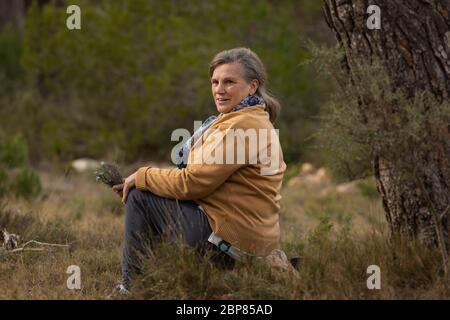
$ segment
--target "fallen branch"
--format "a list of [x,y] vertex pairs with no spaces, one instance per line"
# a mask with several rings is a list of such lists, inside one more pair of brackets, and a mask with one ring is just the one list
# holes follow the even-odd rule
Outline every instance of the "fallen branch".
[[45,246],[63,247],[70,247],[70,245],[68,244],[57,244],[41,242],[35,240],[31,240],[27,242],[21,247],[24,248],[28,245],[34,243],[38,245]]
[[[8,253],[12,253],[28,251],[51,251],[52,247],[61,248],[70,248],[70,244],[58,244],[42,242],[34,240],[30,240],[25,243],[20,247],[18,245],[21,237],[15,234],[10,234],[5,228],[3,231],[3,244],[2,248],[0,248],[2,252]],[[42,247],[32,248],[27,247],[32,244],[35,244]]]
[[26,248],[20,247],[22,248],[18,248],[11,250],[5,250],[5,253],[13,253],[27,251],[40,251],[38,252],[45,251],[49,251],[48,249],[42,248]]

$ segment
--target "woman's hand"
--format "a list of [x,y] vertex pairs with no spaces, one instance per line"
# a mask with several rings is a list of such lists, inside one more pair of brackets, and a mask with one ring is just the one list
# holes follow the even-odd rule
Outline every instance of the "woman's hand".
[[125,205],[127,198],[128,194],[131,189],[135,187],[136,172],[131,175],[125,179],[123,183],[118,185],[115,185],[112,187],[115,192],[122,198],[122,201]]
[[122,183],[120,184],[115,185],[112,187],[113,191],[119,195],[121,199],[123,196],[123,189],[125,180],[126,179],[122,178]]

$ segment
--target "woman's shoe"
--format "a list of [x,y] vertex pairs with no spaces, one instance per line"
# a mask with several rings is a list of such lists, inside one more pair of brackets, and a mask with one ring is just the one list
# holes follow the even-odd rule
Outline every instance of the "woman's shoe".
[[128,288],[122,283],[118,283],[113,289],[111,293],[107,298],[110,299],[114,298],[116,296],[125,296],[130,294],[130,292]]

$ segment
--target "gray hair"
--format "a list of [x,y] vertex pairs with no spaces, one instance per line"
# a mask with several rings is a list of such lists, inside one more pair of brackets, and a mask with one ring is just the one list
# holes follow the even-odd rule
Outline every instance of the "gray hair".
[[249,83],[254,79],[259,80],[259,86],[255,94],[264,99],[266,103],[266,110],[269,114],[272,123],[276,120],[281,108],[279,101],[266,89],[267,75],[264,65],[258,56],[250,48],[233,48],[235,49],[226,50],[219,53],[211,60],[209,67],[209,73],[211,78],[214,71],[218,66],[225,64],[237,62],[243,66],[245,80]]

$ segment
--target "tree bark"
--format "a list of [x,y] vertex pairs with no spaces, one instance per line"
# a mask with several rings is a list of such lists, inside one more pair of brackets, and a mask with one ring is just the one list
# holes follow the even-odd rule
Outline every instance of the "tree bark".
[[23,26],[23,22],[25,14],[26,9],[24,0],[2,0],[0,3],[0,30],[9,23],[16,29],[21,30]]
[[[10,25],[17,30],[22,31],[28,8],[33,4],[33,0],[0,0],[0,32],[6,25]],[[41,7],[48,3],[51,0],[37,0],[37,6]],[[62,2],[58,1],[54,4],[62,6]]]
[[[335,34],[339,45],[345,50],[345,67],[351,79],[355,64],[358,59],[365,58],[370,61],[376,57],[382,61],[392,79],[393,89],[402,88],[407,97],[413,97],[417,90],[425,90],[430,92],[441,102],[449,102],[450,91],[450,0],[324,0],[324,13],[326,21]],[[378,189],[381,195],[386,216],[392,235],[405,234],[429,245],[438,245],[447,252],[449,248],[448,225],[448,217],[450,201],[450,174],[448,166],[450,151],[448,144],[442,144],[434,152],[424,153],[418,151],[404,156],[404,161],[414,162],[421,171],[408,179],[401,175],[393,163],[375,153],[373,157],[373,167]],[[381,10],[381,30],[370,30],[365,24],[370,15],[366,12],[369,5],[378,5]]]

